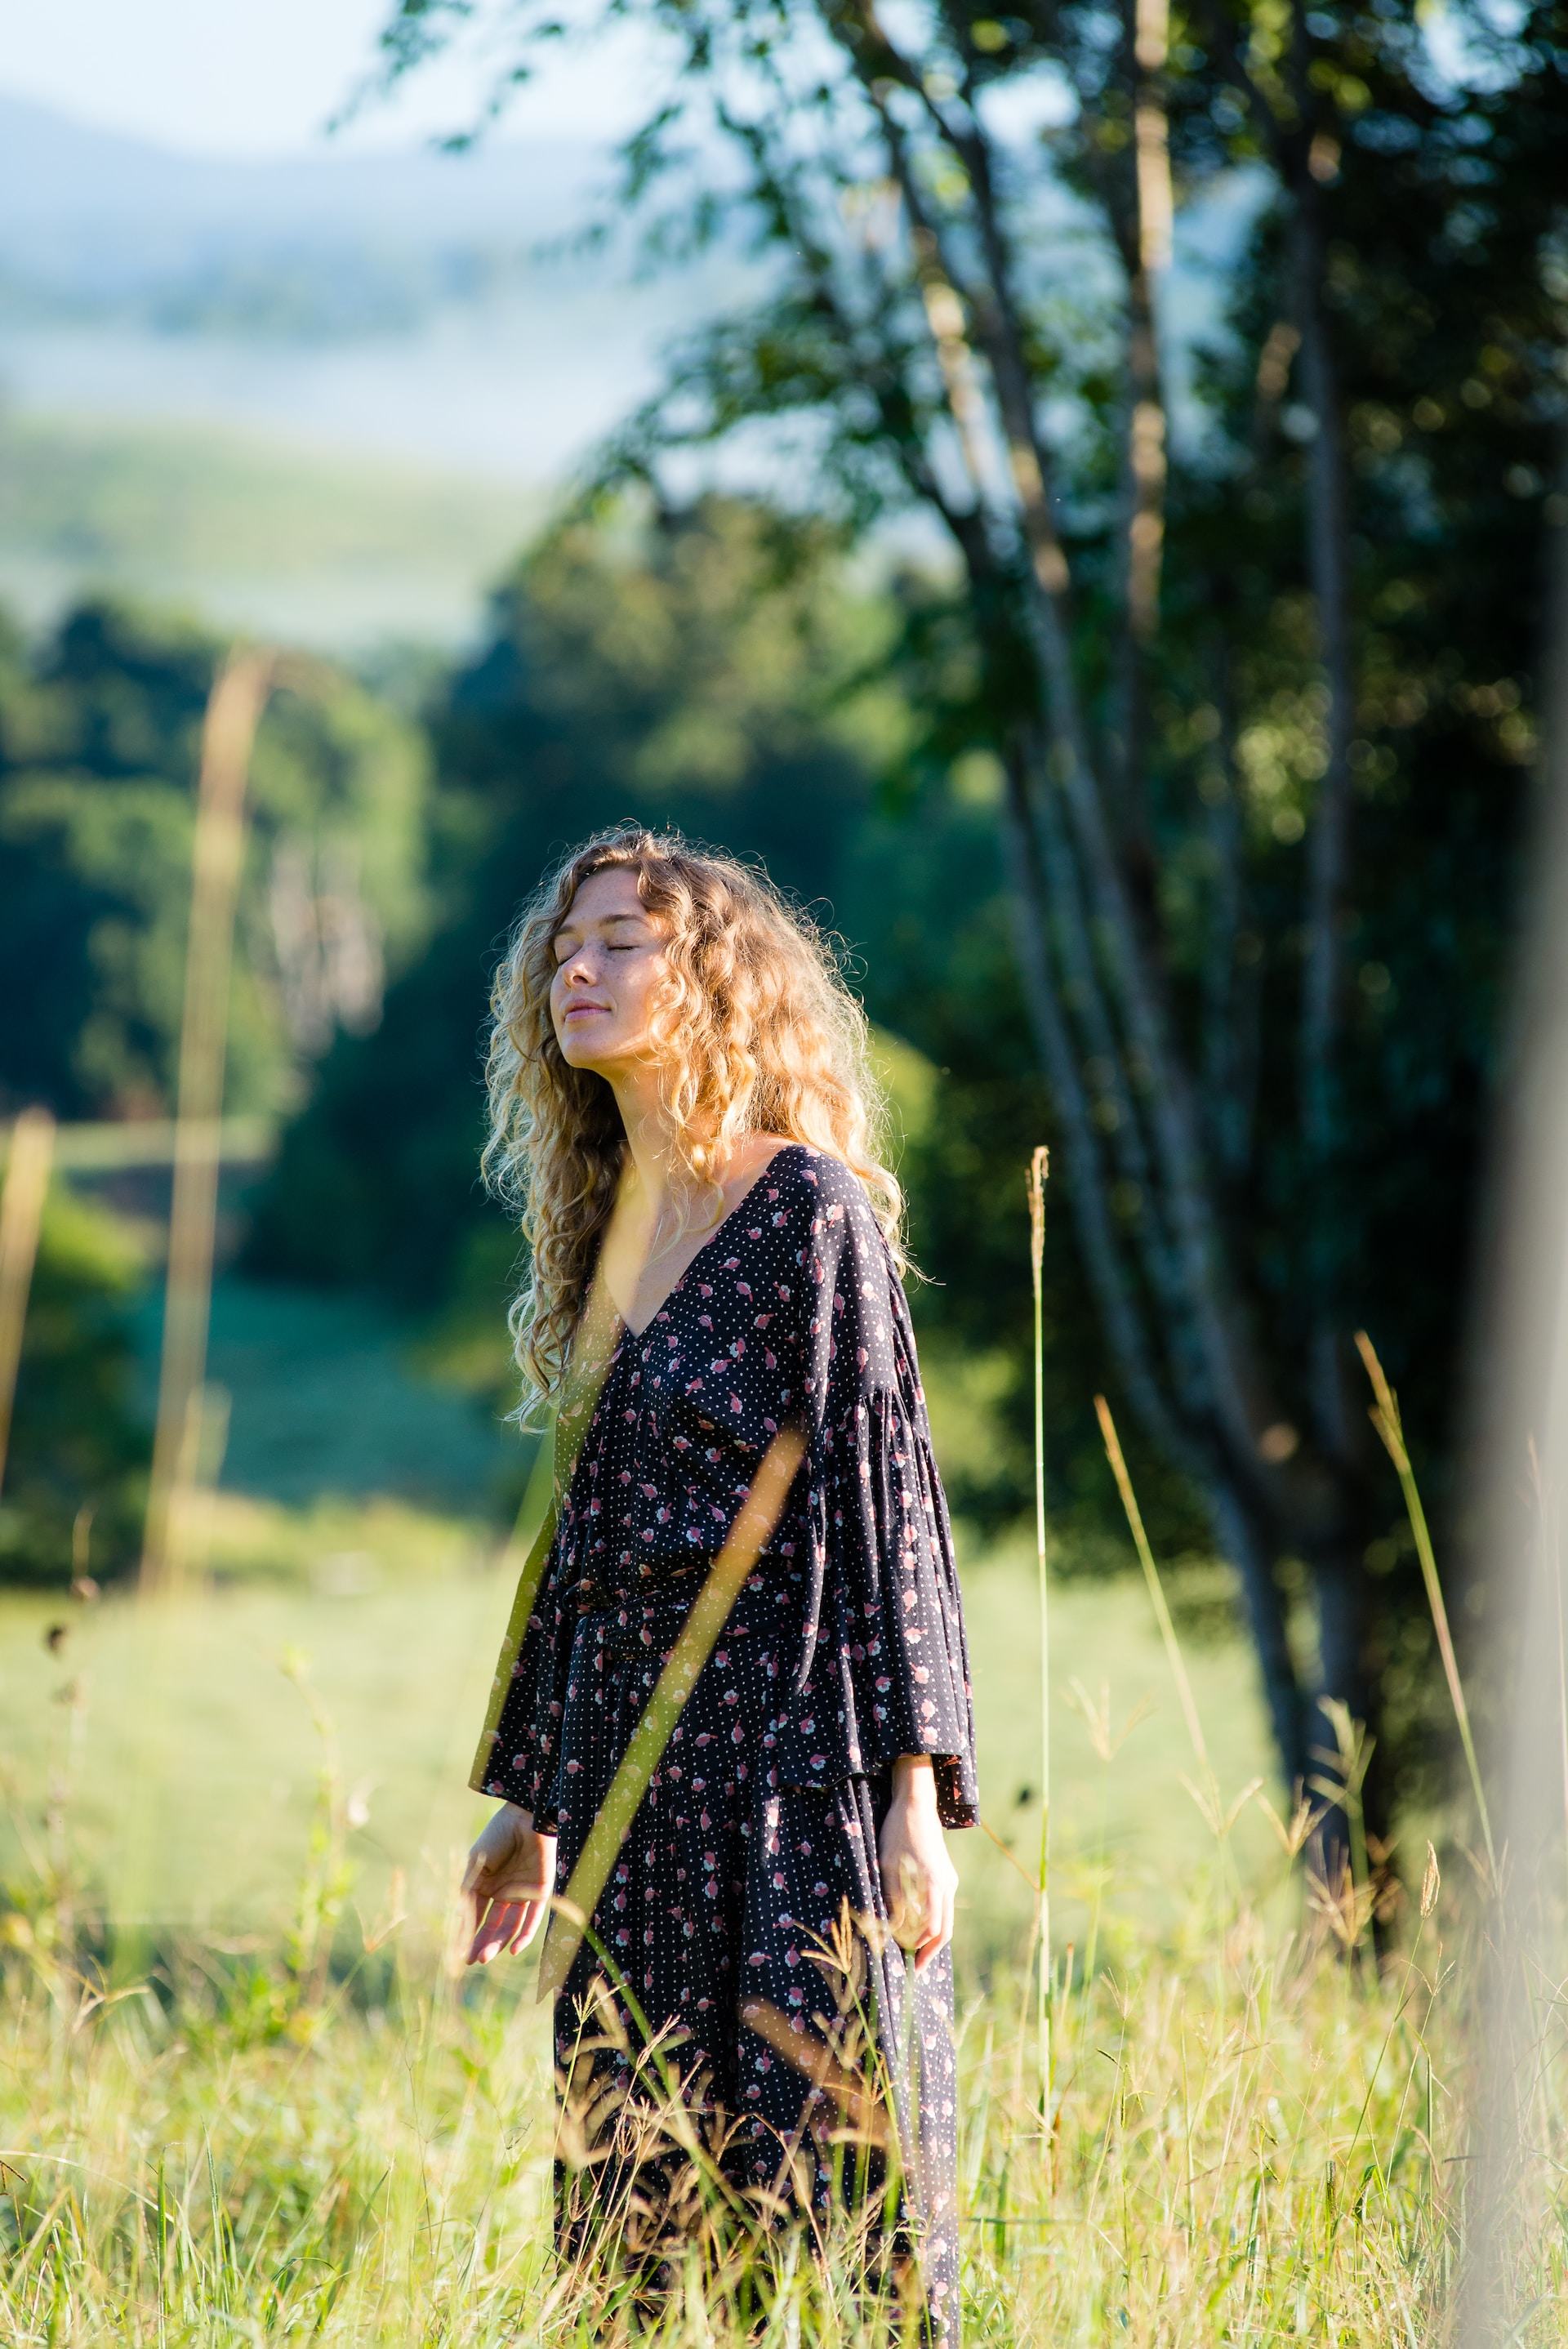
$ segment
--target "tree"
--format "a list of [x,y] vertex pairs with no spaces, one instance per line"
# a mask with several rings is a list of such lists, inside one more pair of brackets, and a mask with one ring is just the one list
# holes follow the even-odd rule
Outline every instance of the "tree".
[[[190,883],[196,745],[218,646],[201,630],[117,602],[85,602],[31,655],[14,636],[0,656],[0,985],[13,1002],[25,993],[33,1013],[0,1030],[0,1102],[41,1100],[67,1117],[168,1113],[177,1050]],[[232,1032],[230,1101],[236,1110],[277,1111],[297,1094],[299,1079],[339,1028],[366,1030],[379,1015],[386,960],[404,957],[422,931],[427,778],[418,735],[347,677],[321,666],[310,692],[275,696],[257,744]]]
[[[1485,1083],[1489,1026],[1450,939],[1456,896],[1412,872],[1418,857],[1478,854],[1488,930],[1500,931],[1528,716],[1529,582],[1563,391],[1550,358],[1563,289],[1551,274],[1550,154],[1565,129],[1562,10],[1457,11],[1470,50],[1444,76],[1402,6],[1103,5],[1049,0],[999,18],[944,0],[882,16],[872,0],[614,0],[667,43],[672,77],[625,150],[622,207],[652,212],[659,250],[747,227],[768,264],[769,292],[690,343],[606,459],[605,476],[666,480],[671,458],[763,424],[809,453],[812,498],[856,534],[911,511],[941,526],[957,570],[953,619],[969,641],[968,743],[995,754],[1017,955],[1085,1269],[1124,1396],[1150,1439],[1202,1497],[1219,1546],[1235,1562],[1286,1781],[1317,1775],[1340,1703],[1377,1733],[1379,1635],[1367,1559],[1386,1531],[1349,1375],[1348,1330],[1378,1278],[1367,1257],[1390,1127],[1374,1107],[1389,1086],[1408,1129],[1435,1113],[1408,1081],[1409,1038],[1387,1017],[1400,946],[1436,947],[1449,1033],[1427,1074],[1474,1095]],[[1226,320],[1201,353],[1174,331],[1171,240],[1200,206],[1234,224]],[[418,69],[462,12],[405,0],[382,36],[388,75]],[[1320,1654],[1305,1681],[1289,1642],[1279,1571],[1293,1557],[1311,1569]],[[1449,567],[1484,543],[1505,619],[1457,634],[1478,585]],[[560,28],[522,14],[504,91]],[[1331,1808],[1318,1856],[1337,1883],[1346,1838]],[[1464,1173],[1476,1120],[1459,1114],[1444,1137]],[[1411,1003],[1416,1052],[1431,1041],[1423,1006]],[[1495,707],[1494,731],[1456,726]]]
[[0,1508],[0,1580],[64,1588],[75,1571],[107,1578],[129,1570],[139,1553],[151,1432],[138,1403],[132,1316],[145,1271],[136,1248],[109,1216],[57,1192],[46,1205],[31,1287]]

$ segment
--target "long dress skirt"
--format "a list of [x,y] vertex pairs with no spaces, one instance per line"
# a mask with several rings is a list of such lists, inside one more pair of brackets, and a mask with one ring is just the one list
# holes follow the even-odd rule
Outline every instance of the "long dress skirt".
[[[758,1783],[736,1733],[747,1632],[737,1623],[703,1670],[630,1826],[555,2005],[559,2106],[557,2242],[572,2257],[596,2246],[656,2269],[724,2203],[769,2226],[856,2211],[872,2272],[919,2306],[923,2337],[950,2349],[959,2338],[955,2184],[956,2109],[950,1952],[944,1951],[918,1973],[888,1931],[876,1845],[892,1792],[889,1773],[772,1790]],[[578,1695],[564,1730],[557,1884],[564,1889],[690,1602],[666,1598],[579,1617],[569,1681]]]

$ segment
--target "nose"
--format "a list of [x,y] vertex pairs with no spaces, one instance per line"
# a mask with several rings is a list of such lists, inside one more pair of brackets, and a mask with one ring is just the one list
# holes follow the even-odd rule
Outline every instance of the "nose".
[[559,974],[564,984],[581,986],[594,983],[597,975],[595,963],[588,942],[584,941],[570,951],[559,967]]

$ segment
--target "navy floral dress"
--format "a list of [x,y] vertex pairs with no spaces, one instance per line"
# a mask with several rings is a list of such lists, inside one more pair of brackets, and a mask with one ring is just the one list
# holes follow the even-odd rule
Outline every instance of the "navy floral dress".
[[931,1753],[944,1824],[965,1827],[977,1819],[971,1695],[960,1594],[904,1292],[861,1183],[839,1159],[802,1143],[786,1144],[707,1242],[640,1334],[602,1306],[597,1346],[586,1321],[577,1345],[602,1363],[531,1606],[516,1611],[472,1785],[531,1810],[537,1827],[559,1834],[557,1886],[563,1888],[699,1585],[779,1427],[796,1426],[807,1449],[786,1503],[655,1768],[556,2004],[556,2051],[567,2115],[566,2232],[623,2196],[616,2223],[630,2233],[680,2230],[683,2163],[643,2154],[615,2173],[593,2158],[619,2085],[629,2106],[654,2055],[707,2127],[719,2171],[767,2208],[827,2212],[852,2170],[863,2188],[882,2174],[873,2116],[891,2112],[903,2180],[892,2234],[913,2248],[929,2335],[956,2341],[955,2115],[950,1952],[916,1973],[889,1935],[876,1850],[896,1755]]

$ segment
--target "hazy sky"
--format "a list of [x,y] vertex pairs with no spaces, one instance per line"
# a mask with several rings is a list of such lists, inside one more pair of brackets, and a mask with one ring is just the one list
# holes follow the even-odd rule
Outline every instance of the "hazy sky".
[[[239,156],[295,152],[319,144],[323,124],[361,76],[391,0],[0,0],[0,92],[42,103],[75,119],[182,150]],[[518,129],[548,128],[559,135],[613,134],[630,120],[647,78],[627,47],[618,59],[598,47],[593,60],[566,58],[554,67],[548,84],[522,94],[515,118]],[[396,109],[381,107],[343,136],[356,146],[399,144],[467,122],[482,79],[481,64],[471,57],[459,64],[427,69]]]

